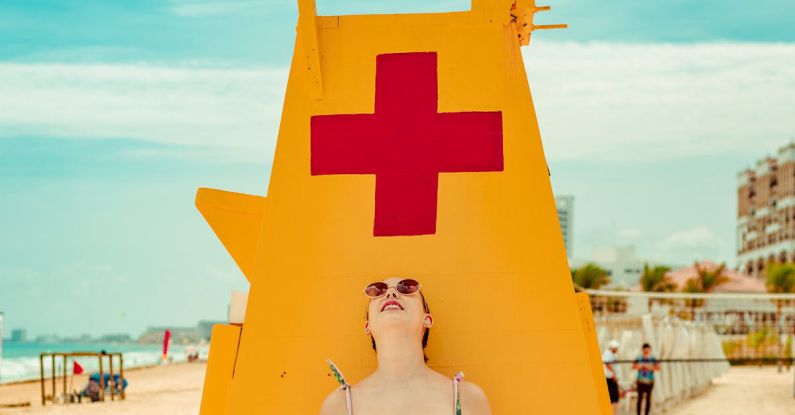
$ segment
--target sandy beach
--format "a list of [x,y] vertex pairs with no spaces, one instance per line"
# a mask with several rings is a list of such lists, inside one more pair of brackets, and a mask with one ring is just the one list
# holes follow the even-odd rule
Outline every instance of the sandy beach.
[[[31,401],[32,406],[28,408],[0,409],[0,415],[13,414],[143,414],[196,415],[199,409],[205,364],[195,363],[156,367],[128,371],[129,384],[127,400],[92,404],[54,405],[40,406],[40,383],[29,383],[0,386],[0,404]],[[795,399],[792,395],[793,383],[793,372],[779,374],[774,367],[734,367],[724,376],[715,380],[714,384],[703,394],[667,412],[668,415],[795,415]],[[76,381],[75,386],[83,383]]]
[[[53,405],[41,406],[40,397],[40,386],[38,382],[0,386],[0,405],[14,403],[31,402],[32,406],[27,408],[8,409],[0,408],[0,415],[13,414],[157,414],[180,415],[196,415],[199,410],[204,374],[206,365],[202,363],[184,363],[167,366],[162,366],[126,371],[125,376],[129,382],[126,400],[66,405]],[[74,389],[82,388],[87,379],[84,375],[75,378]]]
[[776,367],[733,367],[727,374],[715,380],[710,388],[703,394],[672,409],[665,415],[786,415],[795,414],[795,398],[793,398],[793,372],[777,373]]

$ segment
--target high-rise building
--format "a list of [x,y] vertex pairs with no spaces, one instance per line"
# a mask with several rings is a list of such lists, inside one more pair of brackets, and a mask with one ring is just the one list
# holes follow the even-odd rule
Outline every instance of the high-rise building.
[[765,278],[768,264],[773,263],[795,262],[795,142],[778,149],[776,157],[768,157],[758,161],[754,168],[741,171],[738,175],[738,216],[736,234],[737,242],[737,266],[739,271],[760,278]]
[[15,329],[11,331],[11,336],[10,341],[19,343],[26,342],[27,340],[27,333],[25,329]]
[[574,196],[570,195],[562,195],[556,197],[555,200],[558,216],[566,252],[568,258],[572,258],[573,254],[573,226],[574,204]]
[[589,264],[594,264],[605,270],[610,278],[610,282],[607,287],[619,289],[629,289],[637,285],[643,269],[644,264],[648,263],[652,266],[657,263],[655,261],[645,260],[637,257],[634,244],[624,246],[593,246],[590,257],[586,259],[582,258],[574,258],[569,260],[571,269],[579,268]]

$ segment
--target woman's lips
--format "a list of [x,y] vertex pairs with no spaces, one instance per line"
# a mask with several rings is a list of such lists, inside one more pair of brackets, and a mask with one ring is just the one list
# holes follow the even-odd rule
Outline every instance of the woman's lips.
[[384,303],[380,311],[397,310],[404,310],[404,309],[401,304],[397,301],[393,300],[389,300]]

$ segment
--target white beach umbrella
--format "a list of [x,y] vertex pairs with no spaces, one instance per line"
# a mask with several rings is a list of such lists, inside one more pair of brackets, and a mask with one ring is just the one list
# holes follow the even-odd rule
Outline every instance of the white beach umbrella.
[[[676,326],[675,331],[675,344],[673,349],[672,358],[675,359],[685,359],[688,357],[689,347],[688,334],[686,329],[680,321]],[[674,363],[674,377],[673,381],[674,385],[674,390],[678,400],[685,397],[688,389],[688,371],[685,363]]]

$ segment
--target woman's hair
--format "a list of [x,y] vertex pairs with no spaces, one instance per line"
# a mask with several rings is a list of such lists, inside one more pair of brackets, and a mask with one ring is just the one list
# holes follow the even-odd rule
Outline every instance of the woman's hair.
[[[423,351],[427,346],[429,335],[430,328],[426,327],[422,338],[422,345]],[[425,314],[430,314],[429,306],[421,290],[419,293],[422,303]],[[371,333],[370,336],[373,350],[377,351],[376,343],[374,338]],[[366,310],[366,314],[365,316],[366,320],[369,320],[369,310]],[[428,360],[428,356],[423,353],[423,356],[426,363]]]

